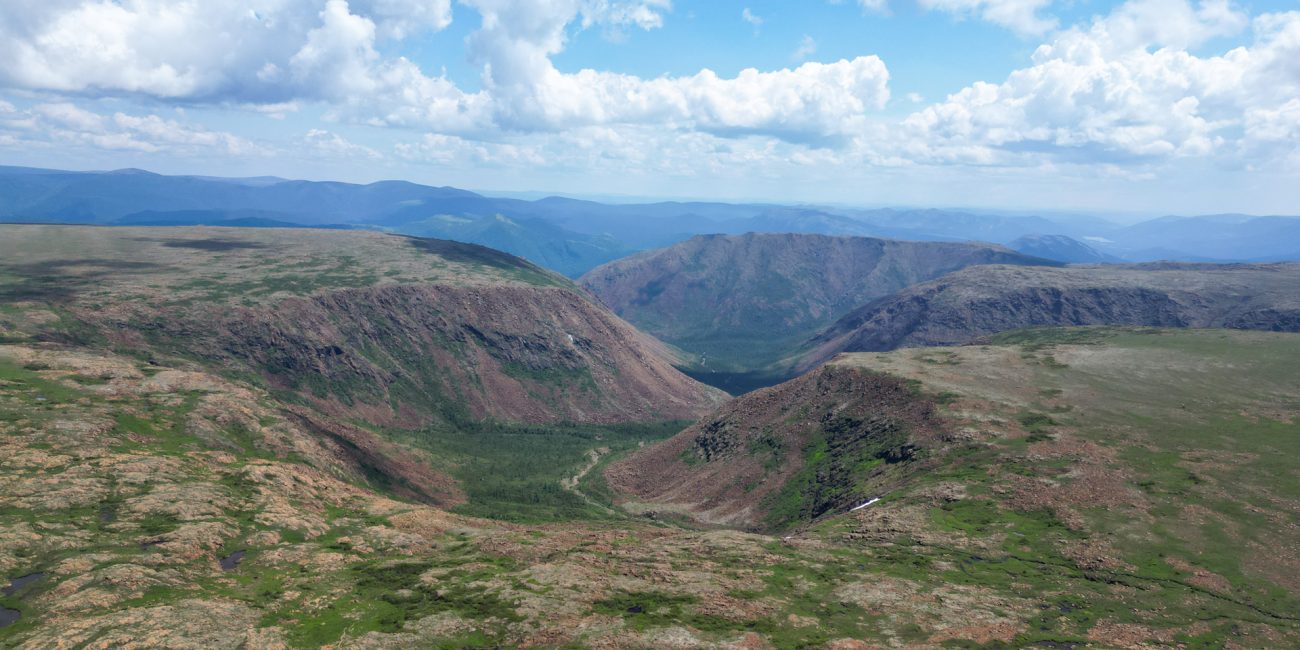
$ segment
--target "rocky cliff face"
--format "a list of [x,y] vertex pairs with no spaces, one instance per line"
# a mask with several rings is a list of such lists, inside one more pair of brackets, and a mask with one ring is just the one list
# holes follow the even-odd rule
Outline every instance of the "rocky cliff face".
[[651,334],[697,355],[696,365],[720,370],[756,368],[779,358],[793,345],[861,304],[957,269],[978,264],[1055,264],[992,245],[901,241],[869,238],[795,234],[748,234],[737,236],[699,236],[676,245],[608,263],[584,275],[579,282],[615,312]]
[[146,347],[168,349],[238,372],[253,372],[274,388],[296,392],[325,413],[341,417],[360,417],[373,424],[411,428],[438,422],[491,419],[535,423],[607,423],[695,418],[718,402],[722,394],[700,386],[671,367],[667,349],[572,290],[558,287],[408,285],[342,290],[286,300],[266,308],[218,308],[209,306],[137,316],[131,329],[142,332]]
[[55,340],[86,346],[109,346],[141,357],[185,361],[259,383],[284,397],[341,420],[404,428],[488,419],[526,423],[606,423],[691,419],[710,411],[725,395],[687,378],[672,367],[670,349],[608,312],[566,279],[508,254],[473,245],[362,232],[217,228],[101,228],[0,225],[0,304],[18,305],[14,322],[21,340]]
[[864,305],[807,342],[797,368],[805,371],[841,352],[889,350],[900,347],[961,344],[996,332],[1036,326],[1128,325],[1174,327],[1218,327],[1300,332],[1300,264],[1212,265],[1162,264],[1057,268],[989,266],[966,269]]
[[614,464],[605,472],[609,485],[626,496],[628,510],[680,514],[705,523],[779,529],[853,507],[909,465],[919,448],[939,433],[933,404],[901,379],[858,368],[827,366],[800,378],[737,398],[676,436]]

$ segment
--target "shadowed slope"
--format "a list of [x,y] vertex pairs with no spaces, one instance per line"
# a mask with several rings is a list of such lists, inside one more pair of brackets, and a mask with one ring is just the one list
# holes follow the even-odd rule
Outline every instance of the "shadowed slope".
[[[722,395],[683,376],[671,366],[669,350],[591,301],[567,279],[511,255],[474,245],[361,232],[262,229],[5,226],[0,228],[0,300],[13,304],[15,328],[26,337],[122,348],[143,356],[178,357],[247,376],[334,416],[405,428],[486,418],[522,422],[621,422],[693,418],[715,405]],[[53,318],[18,318],[38,311]]]
[[628,495],[631,509],[680,513],[705,523],[780,529],[852,507],[892,481],[913,461],[918,447],[938,434],[940,426],[933,414],[933,404],[901,379],[854,368],[826,367],[794,380],[740,397],[671,439],[633,455],[610,467],[605,475],[611,487]]
[[696,355],[693,367],[718,371],[757,370],[777,361],[802,340],[862,303],[973,264],[1056,264],[993,245],[902,241],[854,237],[795,234],[701,235],[667,248],[642,253],[598,267],[578,280],[614,311],[651,334]]
[[1035,326],[1132,325],[1175,327],[1219,327],[1300,332],[1300,264],[1249,265],[1159,264],[1058,268],[989,266],[965,269],[869,303],[847,315],[806,343],[795,367],[803,372],[844,351],[882,351],[900,347],[959,344],[1002,331]]

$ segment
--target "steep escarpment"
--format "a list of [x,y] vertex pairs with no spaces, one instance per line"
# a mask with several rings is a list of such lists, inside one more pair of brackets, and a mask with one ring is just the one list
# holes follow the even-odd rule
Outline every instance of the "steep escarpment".
[[841,352],[889,350],[900,347],[961,344],[997,332],[1035,326],[1125,325],[1204,328],[1217,327],[1279,331],[1300,331],[1300,264],[1249,265],[1161,264],[1043,268],[989,266],[966,269],[869,303],[849,314],[807,342],[796,368],[805,371]]
[[750,370],[776,361],[792,346],[861,304],[958,269],[977,264],[1057,264],[991,245],[979,244],[899,241],[882,239],[799,234],[701,235],[670,247],[639,254],[595,268],[578,281],[616,313],[655,336],[697,355],[695,366],[717,370]]
[[571,290],[559,287],[399,285],[334,291],[303,298],[289,298],[266,308],[201,308],[140,315],[129,330],[142,332],[148,349],[165,349],[237,372],[252,371],[273,388],[295,392],[326,413],[342,417],[359,417],[374,424],[413,428],[437,422],[490,419],[534,423],[608,423],[692,418],[718,401],[720,394],[703,388],[671,367],[667,349]]
[[605,423],[692,419],[713,408],[724,395],[687,378],[672,367],[670,350],[592,301],[568,280],[511,255],[474,245],[363,232],[214,228],[101,228],[3,225],[0,240],[0,303],[13,305],[13,326],[20,337],[86,346],[110,347],[142,357],[192,363],[257,383],[285,398],[338,419],[407,429],[488,419],[526,423]]
[[778,529],[848,509],[874,494],[914,465],[920,449],[937,436],[940,428],[932,403],[902,379],[859,368],[829,366],[786,383],[742,396],[667,441],[636,453],[610,467],[605,476],[610,486],[625,496],[630,510],[678,513],[706,523]]

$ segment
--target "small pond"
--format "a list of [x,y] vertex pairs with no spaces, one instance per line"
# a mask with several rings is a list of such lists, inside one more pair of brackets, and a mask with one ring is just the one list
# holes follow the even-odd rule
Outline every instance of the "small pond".
[[246,550],[239,550],[219,560],[222,571],[231,571],[238,567],[239,563],[242,561],[246,554]]
[[4,596],[12,596],[16,594],[28,585],[39,580],[46,575],[42,572],[38,572],[31,574],[11,579],[9,585],[0,590]]

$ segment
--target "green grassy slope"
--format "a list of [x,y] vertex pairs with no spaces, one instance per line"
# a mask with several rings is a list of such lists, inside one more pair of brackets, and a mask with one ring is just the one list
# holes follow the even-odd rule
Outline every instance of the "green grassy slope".
[[519,258],[488,248],[456,242],[400,237],[374,232],[287,229],[102,227],[0,224],[0,302],[32,301],[110,306],[142,300],[155,307],[215,303],[250,307],[267,304],[291,296],[305,296],[327,290],[406,284],[435,283],[466,286],[510,284],[532,286],[573,286],[568,280]]
[[[1233,331],[1083,328],[1011,332],[980,345],[841,355],[817,376],[744,397],[666,443],[631,457],[609,471],[612,484],[628,486],[627,509],[717,522],[739,512],[742,520],[785,529],[796,540],[828,545],[837,559],[823,566],[820,587],[842,595],[850,578],[828,573],[851,566],[878,576],[859,586],[862,602],[898,608],[890,617],[914,622],[934,642],[933,625],[920,612],[927,602],[973,596],[1000,605],[966,632],[996,647],[1040,643],[1138,647],[1145,643],[1203,647],[1280,647],[1294,643],[1300,630],[1300,536],[1300,350],[1300,335]],[[886,463],[879,452],[900,448],[895,427],[846,427],[845,421],[897,422],[899,405],[858,404],[862,391],[879,392],[884,384],[853,377],[893,377],[911,386],[915,401],[936,405],[937,430],[910,429],[910,456]],[[850,509],[875,495],[882,500],[850,513]]]
[[[1088,328],[1069,330],[1031,330],[1000,335],[985,346],[843,356],[837,363],[901,374],[950,397],[947,411],[953,428],[972,439],[932,452],[932,470],[924,481],[887,496],[882,512],[910,510],[923,518],[928,541],[891,545],[897,561],[925,564],[931,578],[1036,597],[1050,605],[1017,639],[1084,642],[1120,632],[1192,647],[1219,647],[1229,642],[1259,647],[1292,644],[1300,622],[1300,556],[1296,552],[1300,497],[1300,336],[1203,330],[1183,331]],[[864,522],[850,517],[826,522],[820,530],[832,536],[849,534]],[[947,496],[937,500],[926,495],[937,488]]]
[[[610,511],[600,470],[610,458],[673,429],[484,427],[463,438],[430,428],[398,439],[406,454],[462,479],[460,515],[394,497],[310,432],[269,392],[200,371],[52,344],[0,345],[0,580],[37,576],[0,602],[23,617],[0,631],[0,647],[119,645],[237,647],[659,647],[673,645],[799,648],[869,645],[939,647],[1291,647],[1300,641],[1300,567],[1295,554],[1300,495],[1294,462],[1300,430],[1299,336],[1264,333],[1092,329],[1017,333],[982,346],[846,356],[836,363],[896,377],[935,399],[944,424],[916,459],[925,466],[882,494],[882,501],[849,514],[835,509],[781,536],[682,527]],[[590,449],[610,449],[575,487],[566,481],[590,465]]]

